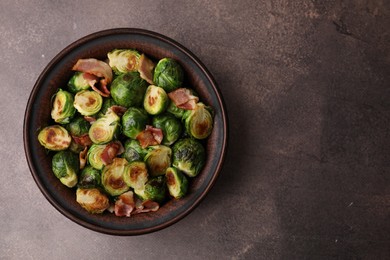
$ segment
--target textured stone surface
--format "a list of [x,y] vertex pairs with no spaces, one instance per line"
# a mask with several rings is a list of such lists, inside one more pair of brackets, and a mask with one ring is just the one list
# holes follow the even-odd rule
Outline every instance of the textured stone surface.
[[[390,7],[389,1],[289,1],[285,0],[273,1],[107,1],[106,6],[100,1],[19,1],[1,0],[0,5],[1,109],[0,159],[2,168],[0,191],[0,259],[126,259],[271,259],[388,258],[390,254]],[[160,32],[180,42],[196,54],[215,76],[225,100],[230,120],[230,142],[226,164],[213,190],[193,213],[178,223],[162,231],[137,237],[114,237],[87,230],[65,218],[47,202],[36,186],[29,172],[24,154],[22,135],[24,111],[32,86],[46,64],[63,48],[84,35],[100,30],[118,27],[137,27]]]

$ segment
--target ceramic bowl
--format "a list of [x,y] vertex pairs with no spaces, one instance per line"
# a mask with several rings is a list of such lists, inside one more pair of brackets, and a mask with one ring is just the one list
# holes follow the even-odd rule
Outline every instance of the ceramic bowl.
[[[187,49],[173,40],[163,35],[153,32],[140,29],[123,28],[102,31],[86,36],[71,44],[54,57],[38,78],[33,88],[27,104],[24,121],[24,148],[31,173],[38,187],[51,204],[64,215],[73,221],[87,228],[100,232],[115,235],[137,235],[156,231],[171,225],[190,213],[201,201],[213,186],[221,169],[227,145],[227,118],[221,95],[216,83],[211,74],[198,58]],[[37,141],[38,130],[53,123],[50,116],[51,98],[56,92],[58,88],[65,88],[68,81],[73,73],[71,69],[78,59],[85,58],[107,59],[107,52],[117,48],[129,48],[136,49],[155,60],[165,57],[172,57],[181,64],[185,72],[185,86],[192,86],[203,101],[214,108],[215,112],[213,131],[206,143],[207,160],[205,166],[199,175],[191,180],[188,194],[180,200],[171,200],[165,204],[156,212],[152,212],[135,215],[130,217],[118,217],[108,212],[101,214],[90,214],[79,206],[75,198],[75,189],[70,189],[60,183],[51,171],[51,160],[53,153],[49,153]]]

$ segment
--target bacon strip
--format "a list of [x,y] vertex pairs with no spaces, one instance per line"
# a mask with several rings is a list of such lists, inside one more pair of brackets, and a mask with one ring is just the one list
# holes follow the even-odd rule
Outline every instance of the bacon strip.
[[151,200],[141,201],[137,198],[136,200],[135,207],[136,207],[133,213],[131,214],[137,214],[149,212],[154,212],[158,210],[159,209],[159,205],[158,203]]
[[188,110],[192,110],[196,108],[196,104],[199,100],[199,98],[193,95],[192,94],[190,90],[185,88],[180,88],[168,93],[169,98],[174,102],[174,103],[177,107]]
[[107,144],[101,155],[101,158],[104,165],[108,165],[108,164],[112,163],[113,159],[118,155],[122,154],[124,152],[124,148],[121,143],[122,142],[116,141],[108,144]]
[[140,77],[145,80],[150,84],[154,84],[153,81],[153,76],[152,72],[154,67],[154,63],[143,54],[142,54],[140,58],[139,63],[138,72],[140,73]]
[[80,169],[84,169],[85,165],[86,165],[87,155],[88,148],[89,147],[85,146],[83,152],[82,150],[79,154],[80,168]]
[[97,119],[93,117],[89,116],[84,116],[84,119],[90,123],[90,124],[94,123]]
[[93,86],[98,82],[99,78],[96,76],[89,73],[83,72],[85,73],[82,73],[83,78],[87,81],[89,86]]
[[72,137],[75,143],[76,143],[82,146],[88,146],[92,145],[92,142],[88,134],[85,134],[81,136],[76,136],[72,135]]
[[107,85],[111,83],[113,76],[111,68],[106,62],[100,61],[96,59],[91,58],[89,59],[79,59],[75,65],[73,66],[72,70],[79,71],[86,73],[91,74],[99,78],[101,78],[99,82],[101,84],[97,84],[97,80],[93,79],[87,75],[90,78],[89,83],[93,90],[97,92],[104,97],[108,97],[110,93],[108,89],[107,90]]
[[114,105],[110,107],[113,112],[119,116],[122,116],[127,110],[127,108],[122,106]]
[[118,199],[115,203],[114,210],[116,216],[123,216],[130,217],[135,207],[135,205],[133,193],[131,190],[120,195]]
[[161,129],[157,128],[155,128],[151,127],[153,126],[147,125],[145,130],[144,130],[137,135],[136,138],[139,141],[142,148],[145,148],[152,145],[157,145],[161,143],[163,138],[163,133]]

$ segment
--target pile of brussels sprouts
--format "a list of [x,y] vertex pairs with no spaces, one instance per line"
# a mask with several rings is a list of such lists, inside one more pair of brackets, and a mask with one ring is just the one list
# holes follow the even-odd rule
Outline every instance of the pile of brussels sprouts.
[[136,50],[126,49],[115,49],[107,54],[107,61],[101,61],[93,59],[79,60],[84,66],[73,67],[74,73],[64,89],[59,89],[53,98],[51,110],[52,123],[38,132],[38,141],[47,149],[55,152],[52,158],[52,169],[55,176],[65,185],[76,190],[76,201],[90,213],[101,213],[107,210],[113,212],[118,216],[128,216],[142,212],[153,211],[170,199],[179,199],[186,195],[190,180],[199,174],[205,164],[206,154],[203,141],[210,135],[213,125],[213,111],[210,107],[199,101],[199,97],[192,89],[183,87],[184,73],[179,63],[172,58],[164,58],[155,62]]

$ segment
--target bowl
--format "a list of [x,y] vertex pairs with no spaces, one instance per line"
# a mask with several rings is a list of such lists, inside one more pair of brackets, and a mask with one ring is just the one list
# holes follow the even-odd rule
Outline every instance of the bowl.
[[[98,232],[114,235],[136,235],[153,232],[172,225],[187,215],[197,206],[210,190],[215,182],[222,166],[227,145],[227,118],[221,94],[214,79],[211,74],[198,58],[182,45],[167,37],[158,33],[141,29],[127,28],[119,28],[97,32],[84,37],[71,44],[64,49],[50,61],[38,78],[31,92],[26,108],[24,122],[24,147],[27,160],[32,176],[42,193],[55,208],[69,219],[85,227]],[[52,123],[50,115],[51,99],[58,88],[64,88],[73,73],[71,69],[78,59],[85,58],[107,59],[106,53],[117,48],[130,48],[139,50],[155,60],[165,57],[175,58],[182,66],[185,72],[186,78],[183,85],[193,87],[202,101],[213,107],[215,113],[213,130],[205,145],[207,158],[204,168],[197,177],[191,180],[188,193],[184,198],[177,200],[171,200],[162,206],[158,211],[140,214],[129,217],[118,217],[108,212],[101,214],[91,214],[86,211],[76,202],[74,189],[70,189],[60,183],[51,171],[51,159],[54,153],[48,153],[37,141],[38,130]]]

